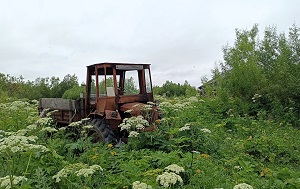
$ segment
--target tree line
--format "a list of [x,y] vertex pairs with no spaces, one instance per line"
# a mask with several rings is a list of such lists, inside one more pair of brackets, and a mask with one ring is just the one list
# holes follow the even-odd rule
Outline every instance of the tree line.
[[64,93],[68,90],[78,85],[79,87],[78,78],[75,74],[73,75],[67,74],[61,81],[58,77],[54,77],[48,78],[50,77],[42,78],[40,77],[32,81],[27,80],[26,82],[22,76],[17,77],[0,73],[0,101],[4,101],[8,98],[22,99],[24,98],[32,100],[42,98],[58,98],[63,97]]
[[171,82],[173,81],[167,81],[161,86],[154,86],[153,88],[154,94],[169,97],[177,97],[184,96],[188,97],[192,96],[196,96],[198,93],[197,89],[189,84],[188,81],[185,80],[184,84],[176,83]]
[[[86,88],[78,83],[78,78],[75,74],[73,75],[67,74],[61,81],[59,77],[54,76],[43,78],[39,77],[33,81],[27,81],[21,76],[17,77],[0,73],[0,102],[4,101],[8,98],[19,99],[25,98],[30,100],[42,98],[66,98],[75,99],[79,98],[81,92],[85,94]],[[152,88],[155,94],[164,96],[168,97],[189,96],[193,96],[197,94],[196,88],[191,86],[186,80],[184,84],[176,84],[171,81],[167,81],[161,86],[156,86]],[[128,93],[136,94],[138,89],[136,88],[134,83],[133,78],[127,78],[125,84],[125,88]],[[99,86],[100,90],[104,90],[104,81],[100,81]],[[112,86],[112,78],[108,78],[107,83],[108,86]],[[95,84],[92,84],[92,88],[95,88]]]

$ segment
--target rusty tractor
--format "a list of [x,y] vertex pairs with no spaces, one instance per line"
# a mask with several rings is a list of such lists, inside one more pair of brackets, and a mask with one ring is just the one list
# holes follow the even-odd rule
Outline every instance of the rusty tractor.
[[[49,111],[55,110],[52,116],[57,123],[67,125],[73,122],[77,122],[86,118],[90,118],[90,123],[93,127],[93,134],[97,141],[109,142],[127,138],[129,135],[121,131],[119,126],[125,118],[130,118],[128,117],[143,115],[142,106],[154,101],[152,87],[150,68],[150,64],[116,63],[98,63],[87,66],[86,85],[86,91],[85,95],[81,94],[79,99],[75,100],[58,98],[41,98],[39,101],[39,111],[42,115],[46,110]],[[142,130],[144,131],[153,130],[155,127],[154,122],[158,119],[158,115],[155,104],[154,104],[149,112],[148,108],[147,119],[151,125]]]

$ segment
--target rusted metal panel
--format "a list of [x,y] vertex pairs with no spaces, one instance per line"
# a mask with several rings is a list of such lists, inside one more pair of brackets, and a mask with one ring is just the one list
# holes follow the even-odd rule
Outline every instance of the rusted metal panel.
[[122,121],[120,114],[119,115],[118,111],[106,110],[105,112],[106,116],[106,120],[108,124],[109,124],[112,129],[117,130],[118,128],[118,127]]
[[116,108],[115,97],[101,97],[97,99],[97,112],[102,113],[102,115],[105,111],[106,110],[116,110]]
[[68,124],[71,123],[70,116],[72,115],[71,111],[65,110],[59,110],[55,112],[54,111],[53,116],[54,120],[58,123],[64,123]]
[[105,113],[106,115],[106,119],[121,120],[121,117],[119,113],[117,112],[119,111],[106,110]]
[[104,114],[107,100],[104,98],[98,98],[97,101],[97,112],[102,113],[100,114]]
[[120,96],[118,103],[122,103],[120,104],[124,103],[137,102],[146,102],[144,103],[148,102],[148,96],[143,94],[139,94],[137,95],[128,95]]
[[106,97],[106,104],[105,109],[108,110],[116,110],[117,109],[115,101],[115,97]]

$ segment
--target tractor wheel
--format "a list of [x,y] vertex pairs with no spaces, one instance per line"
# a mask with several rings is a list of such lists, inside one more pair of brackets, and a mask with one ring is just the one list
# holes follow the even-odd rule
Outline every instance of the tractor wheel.
[[104,119],[93,119],[90,124],[93,126],[93,131],[94,131],[91,136],[92,136],[93,143],[94,142],[104,142],[106,143],[113,142],[113,143],[117,141],[116,138],[115,134],[113,132],[110,127],[106,122]]

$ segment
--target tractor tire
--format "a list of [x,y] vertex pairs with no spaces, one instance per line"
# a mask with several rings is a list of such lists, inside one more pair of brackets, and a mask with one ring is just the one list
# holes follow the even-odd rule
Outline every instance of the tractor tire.
[[92,136],[92,141],[95,142],[100,142],[111,143],[109,142],[115,143],[117,140],[115,135],[108,124],[106,123],[105,119],[92,119],[90,123],[93,127],[93,131],[94,131],[91,136]]

